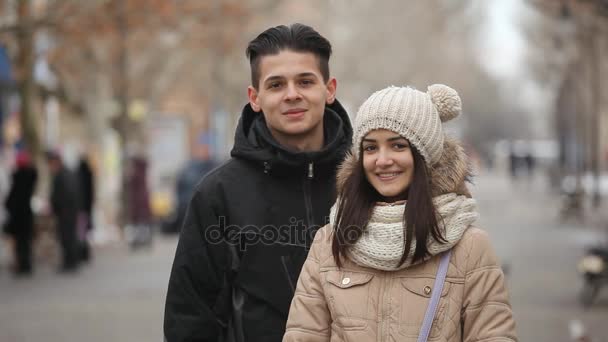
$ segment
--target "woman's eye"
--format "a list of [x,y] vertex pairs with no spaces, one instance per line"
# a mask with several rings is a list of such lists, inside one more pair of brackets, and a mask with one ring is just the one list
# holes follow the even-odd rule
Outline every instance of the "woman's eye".
[[394,148],[399,149],[404,149],[409,147],[409,145],[400,143],[393,144]]
[[369,152],[373,151],[375,150],[375,146],[371,145],[367,145],[369,146],[364,146],[363,149],[364,151]]

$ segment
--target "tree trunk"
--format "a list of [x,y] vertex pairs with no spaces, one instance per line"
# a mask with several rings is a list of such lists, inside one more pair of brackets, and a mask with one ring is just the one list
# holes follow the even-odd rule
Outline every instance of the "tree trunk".
[[40,141],[33,108],[33,103],[35,88],[33,76],[34,56],[34,48],[33,37],[34,29],[30,14],[30,0],[18,0],[18,14],[19,26],[17,31],[18,43],[18,51],[19,57],[17,60],[18,78],[20,101],[20,122],[22,134],[22,138],[26,146],[35,157],[39,156],[40,152]]

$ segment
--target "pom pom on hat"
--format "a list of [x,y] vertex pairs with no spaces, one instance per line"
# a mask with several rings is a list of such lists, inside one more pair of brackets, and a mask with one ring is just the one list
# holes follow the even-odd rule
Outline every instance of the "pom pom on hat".
[[442,123],[455,118],[461,113],[462,107],[461,99],[456,91],[450,87],[442,84],[435,84],[428,87],[427,93],[429,94],[433,103],[436,107]]

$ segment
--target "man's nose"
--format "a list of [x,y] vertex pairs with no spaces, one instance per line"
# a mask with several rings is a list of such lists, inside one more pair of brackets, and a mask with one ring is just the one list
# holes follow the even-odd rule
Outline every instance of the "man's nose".
[[289,101],[299,99],[301,96],[295,84],[291,83],[288,83],[286,90],[285,99]]

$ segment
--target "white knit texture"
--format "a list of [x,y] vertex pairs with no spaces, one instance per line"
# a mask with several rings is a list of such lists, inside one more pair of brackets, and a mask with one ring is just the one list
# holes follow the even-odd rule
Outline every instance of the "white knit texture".
[[[377,205],[374,209],[370,222],[357,242],[349,248],[348,254],[350,259],[361,266],[390,271],[406,268],[412,265],[412,260],[416,245],[416,239],[412,241],[409,255],[403,265],[397,266],[404,252],[404,214],[406,203],[397,205]],[[426,242],[429,253],[433,256],[452,248],[461,238],[466,230],[478,217],[475,200],[467,197],[450,193],[435,197],[433,201],[439,216],[439,227],[447,243],[441,244],[433,239],[430,234]],[[336,218],[337,203],[331,208],[330,223],[334,226]]]
[[[353,153],[358,159],[360,155],[360,149],[362,138],[374,129],[386,129],[397,133],[404,137],[419,150],[428,166],[431,166],[440,159],[443,149],[444,136],[442,128],[442,117],[448,120],[458,115],[460,108],[460,99],[454,90],[444,85],[431,85],[428,94],[409,87],[398,87],[392,86],[376,92],[369,97],[360,107],[355,119],[353,139]],[[443,112],[439,113],[436,103],[440,104],[440,108]]]
[[448,121],[458,116],[462,109],[461,99],[455,90],[445,85],[436,84],[428,87],[427,92],[431,97],[432,102],[434,103],[438,111],[441,121],[444,122]]

